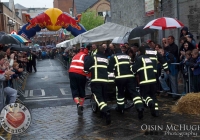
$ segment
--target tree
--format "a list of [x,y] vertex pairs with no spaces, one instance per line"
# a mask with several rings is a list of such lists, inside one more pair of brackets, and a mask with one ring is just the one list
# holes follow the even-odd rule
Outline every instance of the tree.
[[80,21],[80,23],[84,26],[86,30],[89,30],[101,25],[104,23],[104,17],[100,16],[97,16],[96,12],[95,11],[87,10],[86,12],[82,13],[81,23]]

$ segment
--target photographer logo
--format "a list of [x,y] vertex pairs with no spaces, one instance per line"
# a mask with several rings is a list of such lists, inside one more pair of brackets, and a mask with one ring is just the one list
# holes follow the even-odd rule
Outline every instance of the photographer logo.
[[9,104],[4,107],[1,111],[0,114],[0,123],[3,129],[9,133],[14,134],[18,134],[22,133],[26,131],[30,125],[31,121],[31,116],[29,111],[23,104],[17,103],[12,103],[14,104]]

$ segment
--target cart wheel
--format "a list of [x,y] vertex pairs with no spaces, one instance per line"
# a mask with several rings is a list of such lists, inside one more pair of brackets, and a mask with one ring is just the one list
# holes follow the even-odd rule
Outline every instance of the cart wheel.
[[93,93],[90,101],[90,102],[93,113],[97,113],[99,109],[98,106],[98,105],[95,100],[94,97]]
[[125,99],[125,101],[124,106],[125,104],[124,109],[126,110],[131,108],[135,105],[134,104],[133,100],[127,99]]

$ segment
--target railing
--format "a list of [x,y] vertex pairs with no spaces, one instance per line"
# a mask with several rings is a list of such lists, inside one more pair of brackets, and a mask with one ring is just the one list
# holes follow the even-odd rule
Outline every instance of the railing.
[[[17,92],[17,93],[22,96],[24,96],[25,92],[25,86],[28,75],[28,74],[29,73],[24,71],[21,76],[20,75],[18,79],[12,79],[12,88],[18,91]],[[0,110],[6,105],[5,101],[6,95],[4,93],[4,87],[5,89],[3,81],[0,86],[1,86],[0,99]],[[18,97],[16,100],[16,102],[18,102],[24,104]]]
[[[191,80],[190,69],[192,68],[188,67],[187,66],[187,71],[188,79],[184,80],[185,84],[184,82],[184,88],[183,86],[185,93],[190,93],[191,91]],[[184,96],[184,94],[172,93],[168,92],[168,94],[176,95],[180,96]],[[170,64],[179,66],[182,64],[180,63],[172,63]],[[168,85],[172,85],[170,83],[170,81]],[[177,81],[174,82],[178,82],[178,80],[176,79]]]

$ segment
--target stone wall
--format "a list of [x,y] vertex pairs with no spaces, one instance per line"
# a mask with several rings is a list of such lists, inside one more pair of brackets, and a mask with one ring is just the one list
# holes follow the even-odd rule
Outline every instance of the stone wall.
[[[160,7],[158,10],[159,10],[158,17],[163,17],[161,16],[176,18],[180,20],[184,25],[189,27],[190,32],[194,35],[194,37],[197,42],[200,41],[196,38],[200,33],[200,4],[200,0],[162,0],[162,6],[163,11],[160,11]],[[155,18],[155,14],[154,16],[149,16],[149,17],[145,15],[145,7],[144,0],[111,0],[111,21],[119,24],[133,28],[139,26],[147,24],[150,21]],[[160,30],[157,36],[159,36],[157,42],[159,42],[159,38],[160,40],[162,36],[168,37],[166,36],[173,35],[176,39],[176,43],[178,43],[180,31],[180,29],[172,29],[164,31],[163,36]],[[149,38],[149,35],[148,37],[145,38]]]

